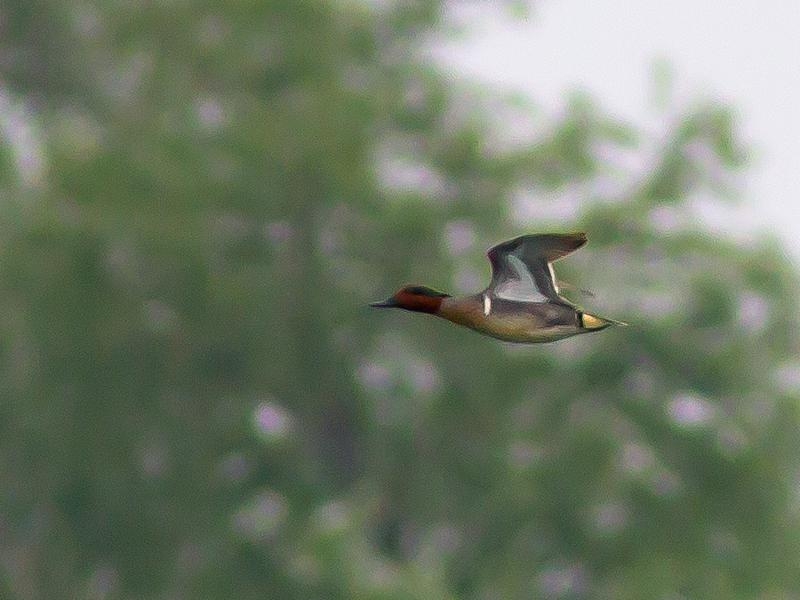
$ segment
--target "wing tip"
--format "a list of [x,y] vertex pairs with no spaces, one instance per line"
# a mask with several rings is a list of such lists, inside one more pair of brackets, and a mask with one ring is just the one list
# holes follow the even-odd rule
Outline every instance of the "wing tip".
[[586,232],[573,232],[564,235],[570,238],[576,243],[578,247],[582,246],[588,242],[588,237]]
[[551,238],[547,254],[549,260],[556,260],[565,256],[577,250],[582,247],[589,241],[586,232],[571,232],[573,233],[555,234],[548,234]]
[[526,243],[536,243],[540,244],[537,251],[542,253],[549,261],[557,260],[575,251],[583,246],[589,241],[586,232],[571,232],[569,233],[551,233],[525,234],[495,245],[487,250],[487,255],[491,261],[496,260],[497,256],[510,253]]

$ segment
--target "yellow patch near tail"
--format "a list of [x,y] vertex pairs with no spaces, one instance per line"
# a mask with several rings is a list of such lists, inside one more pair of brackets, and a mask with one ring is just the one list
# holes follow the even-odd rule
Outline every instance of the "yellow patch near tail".
[[607,320],[585,313],[584,312],[582,320],[583,322],[583,327],[587,329],[596,329],[608,326],[610,324]]
[[582,328],[591,330],[600,329],[613,325],[620,326],[627,326],[628,323],[605,317],[599,317],[589,314],[583,313],[582,318]]

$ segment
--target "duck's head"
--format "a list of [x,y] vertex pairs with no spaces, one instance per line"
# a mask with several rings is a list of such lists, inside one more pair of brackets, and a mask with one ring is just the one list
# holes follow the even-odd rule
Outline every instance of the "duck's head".
[[438,312],[443,299],[451,296],[424,286],[414,285],[410,285],[402,288],[385,301],[372,303],[369,306],[380,308],[400,308],[413,311],[424,312],[432,314]]

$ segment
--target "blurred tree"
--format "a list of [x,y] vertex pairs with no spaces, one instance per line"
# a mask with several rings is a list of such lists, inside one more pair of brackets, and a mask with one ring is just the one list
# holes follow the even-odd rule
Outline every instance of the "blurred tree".
[[[0,456],[0,595],[15,598],[785,598],[799,593],[798,461],[796,276],[773,240],[743,246],[705,229],[696,217],[699,204],[722,201],[743,158],[729,111],[719,106],[666,106],[663,131],[647,133],[611,119],[584,97],[575,97],[557,117],[517,98],[505,98],[449,81],[423,52],[447,22],[447,2],[266,2],[223,6],[201,3],[8,1],[0,10],[1,229]],[[479,287],[487,274],[483,248],[523,231],[550,228],[588,230],[593,244],[559,268],[608,295],[591,302],[635,326],[533,349],[510,347],[420,316],[371,314],[363,305],[410,280],[461,291]]]

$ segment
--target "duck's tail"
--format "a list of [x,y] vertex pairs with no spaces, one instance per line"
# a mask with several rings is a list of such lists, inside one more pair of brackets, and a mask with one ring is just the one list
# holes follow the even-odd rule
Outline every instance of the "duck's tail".
[[621,326],[628,326],[628,323],[605,317],[602,317],[586,313],[582,313],[581,318],[581,324],[583,328],[590,330],[602,329],[612,325]]

